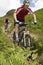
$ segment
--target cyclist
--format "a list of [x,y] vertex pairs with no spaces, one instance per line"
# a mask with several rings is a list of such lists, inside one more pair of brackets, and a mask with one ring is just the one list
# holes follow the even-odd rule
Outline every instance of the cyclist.
[[8,17],[6,15],[5,20],[5,32],[6,32],[8,27],[9,21]]
[[14,14],[15,26],[15,31],[16,37],[16,41],[19,41],[18,34],[19,31],[18,30],[19,24],[20,22],[23,23],[25,22],[25,17],[28,13],[32,14],[32,15],[34,19],[34,24],[36,24],[37,23],[35,14],[34,13],[31,9],[32,8],[29,8],[30,3],[29,0],[24,0],[23,5],[20,7],[16,9],[18,10],[15,10]]

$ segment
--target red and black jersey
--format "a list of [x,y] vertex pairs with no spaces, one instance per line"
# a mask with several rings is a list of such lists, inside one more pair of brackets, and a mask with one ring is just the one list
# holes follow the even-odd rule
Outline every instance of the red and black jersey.
[[25,15],[28,15],[26,14],[31,13],[33,15],[34,12],[29,8],[25,9],[24,10],[24,5],[23,5],[17,9],[16,14],[18,20],[23,20],[24,22]]

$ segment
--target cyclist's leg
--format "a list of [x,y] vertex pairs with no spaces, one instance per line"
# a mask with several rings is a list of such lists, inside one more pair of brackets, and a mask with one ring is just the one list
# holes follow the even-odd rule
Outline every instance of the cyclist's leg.
[[19,23],[15,23],[15,29],[16,41],[19,41],[18,34],[19,30],[18,32]]

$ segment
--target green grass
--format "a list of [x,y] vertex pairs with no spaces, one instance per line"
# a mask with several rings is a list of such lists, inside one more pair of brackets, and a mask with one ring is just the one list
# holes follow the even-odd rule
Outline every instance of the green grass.
[[[27,26],[28,30],[30,31],[30,33],[32,33],[38,35],[39,38],[38,38],[38,40],[36,40],[34,38],[32,38],[32,42],[35,46],[34,50],[30,50],[30,48],[27,48],[25,49],[24,47],[22,48],[14,44],[13,44],[13,42],[11,42],[11,40],[3,33],[1,28],[3,25],[4,24],[4,17],[0,18],[0,65],[35,65],[37,64],[40,65],[38,62],[41,62],[43,59],[42,57],[43,57],[43,54],[42,53],[43,53],[43,9],[40,10],[35,12],[36,15],[37,17],[37,24],[36,25],[29,25],[29,26]],[[34,54],[33,54],[33,58],[35,58],[35,60],[33,61],[32,60],[27,61],[28,56],[31,54],[32,51]],[[31,15],[28,15],[26,16],[26,20],[25,20],[27,23],[28,21],[33,21],[32,16]],[[10,14],[9,19],[11,21],[13,20],[13,17]],[[10,31],[12,31],[12,29],[14,28],[13,24],[11,25],[11,27],[10,27]],[[41,60],[40,60],[41,57]],[[41,65],[42,65],[42,64]]]
[[4,21],[4,17],[1,17],[0,20],[0,27],[3,25]]

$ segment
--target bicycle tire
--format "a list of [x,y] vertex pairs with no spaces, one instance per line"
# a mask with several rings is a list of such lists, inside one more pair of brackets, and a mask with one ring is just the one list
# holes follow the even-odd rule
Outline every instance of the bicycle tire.
[[25,37],[25,42],[23,38],[23,41],[24,47],[31,47],[32,40],[31,36],[27,34]]

